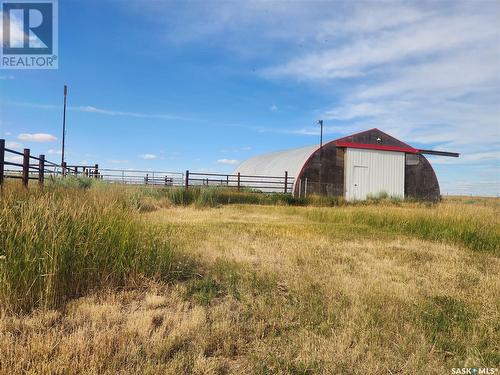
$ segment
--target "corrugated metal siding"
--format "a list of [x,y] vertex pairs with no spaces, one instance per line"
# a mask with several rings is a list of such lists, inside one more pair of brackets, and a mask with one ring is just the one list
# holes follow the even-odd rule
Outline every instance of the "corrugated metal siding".
[[385,191],[389,196],[404,198],[405,160],[405,153],[401,152],[382,151],[362,149],[347,148],[345,164],[345,176],[346,200],[362,200],[366,199],[368,194],[378,194]]
[[[245,161],[236,169],[234,173],[240,173],[244,175],[284,176],[285,171],[288,171],[288,176],[296,178],[294,183],[297,183],[297,178],[300,171],[305,163],[314,151],[318,149],[318,145],[313,145],[305,147],[271,153],[254,157]],[[266,189],[266,191],[272,191],[281,192],[281,188],[275,189]]]

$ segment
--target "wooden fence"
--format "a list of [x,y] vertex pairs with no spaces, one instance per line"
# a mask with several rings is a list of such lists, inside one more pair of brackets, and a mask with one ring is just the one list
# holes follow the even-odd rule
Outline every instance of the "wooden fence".
[[56,176],[63,177],[69,174],[79,175],[83,174],[90,177],[98,177],[98,165],[91,166],[71,166],[64,163],[62,165],[47,160],[43,154],[37,156],[31,155],[30,149],[25,148],[22,152],[7,148],[4,139],[0,139],[0,186],[3,186],[5,179],[20,179],[24,187],[28,187],[30,180],[36,180],[39,184],[43,185],[47,176]]
[[294,178],[289,176],[286,170],[282,176],[270,176],[231,174],[192,172],[188,170],[184,173],[177,172],[121,169],[99,169],[98,164],[92,165],[70,165],[66,163],[59,164],[46,160],[44,155],[35,156],[30,154],[30,149],[26,149],[22,152],[7,148],[5,140],[0,138],[0,188],[3,184],[5,179],[21,179],[23,186],[28,187],[30,180],[36,180],[42,186],[47,176],[62,178],[70,175],[94,178],[110,183],[141,185],[164,187],[182,186],[188,189],[195,186],[230,187],[239,191],[243,189],[267,193],[278,192],[289,194],[293,192]]

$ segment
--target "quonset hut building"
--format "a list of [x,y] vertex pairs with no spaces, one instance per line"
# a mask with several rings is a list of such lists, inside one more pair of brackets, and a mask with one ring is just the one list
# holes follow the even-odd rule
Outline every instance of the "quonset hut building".
[[276,152],[251,158],[242,163],[235,172],[245,175],[281,176],[286,170],[293,179],[292,193],[296,196],[304,196],[312,194],[341,196],[348,200],[364,200],[370,195],[385,193],[392,197],[409,198],[434,201],[440,200],[440,187],[433,168],[423,154],[459,157],[458,153],[417,149],[375,128],[325,143],[322,147],[317,145]]

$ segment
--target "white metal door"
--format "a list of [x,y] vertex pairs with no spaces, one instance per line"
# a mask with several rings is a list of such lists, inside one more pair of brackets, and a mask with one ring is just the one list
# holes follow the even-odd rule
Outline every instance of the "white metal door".
[[365,199],[364,195],[364,191],[368,183],[368,166],[353,166],[353,200],[360,200]]
[[347,200],[365,200],[370,193],[375,196],[384,193],[392,197],[404,197],[404,184],[405,154],[402,152],[385,151],[362,149],[347,148],[345,160],[345,187]]

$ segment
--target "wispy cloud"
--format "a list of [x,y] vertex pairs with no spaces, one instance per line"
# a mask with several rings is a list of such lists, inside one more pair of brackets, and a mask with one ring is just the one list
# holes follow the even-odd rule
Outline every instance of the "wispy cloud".
[[108,163],[113,164],[128,164],[129,162],[128,160],[114,159],[110,159],[112,160],[107,160]]
[[474,195],[489,196],[494,196],[499,197],[499,192],[498,188],[500,181],[498,180],[493,180],[485,180],[467,181],[463,180],[455,181],[443,181],[441,185],[444,190],[449,194],[454,195],[473,195],[470,193],[474,192]]
[[153,160],[158,158],[158,156],[154,154],[152,154],[146,153],[148,154],[143,154],[139,156],[141,159],[146,160]]
[[175,115],[163,114],[158,114],[135,112],[129,112],[112,110],[99,108],[92,106],[78,106],[76,107],[69,107],[70,110],[81,112],[98,114],[112,116],[120,116],[127,117],[146,118],[153,119],[170,120],[178,120],[183,118]]
[[6,148],[13,149],[22,149],[23,147],[23,145],[17,142],[13,141],[6,141],[5,146]]
[[[500,160],[500,150],[494,150],[496,151],[478,152],[471,152],[463,154],[458,158],[447,158],[428,156],[427,158],[431,160],[433,164],[463,165],[464,164],[482,164],[485,162],[491,161],[495,162]],[[497,167],[500,167],[498,164]]]
[[7,156],[6,154],[5,159],[5,161],[13,163],[18,163],[18,164],[23,162],[23,157],[18,155],[11,155]]
[[270,110],[270,111],[274,112],[278,111],[278,107],[279,106],[273,105],[269,108]]
[[58,139],[54,136],[50,134],[44,133],[32,133],[34,134],[28,133],[21,133],[23,134],[19,134],[18,139],[23,141],[32,142],[52,142]]
[[0,75],[0,80],[14,80],[15,78],[15,76],[13,75]]
[[[94,106],[69,106],[66,108],[70,111],[85,113],[89,113],[108,116],[114,116],[138,118],[168,120],[187,120],[186,117],[168,114],[161,114],[142,112],[132,112],[115,110],[99,108]],[[35,103],[8,101],[3,101],[3,103],[11,105],[48,110],[60,110],[61,106],[59,105]]]
[[235,165],[239,164],[239,160],[233,159],[227,159],[223,158],[225,159],[218,159],[217,162],[218,164],[231,165]]
[[375,117],[376,116],[387,113],[388,111],[387,109],[381,106],[374,103],[353,103],[355,104],[346,105],[332,109],[333,110],[326,111],[324,118],[334,120],[349,120],[355,118]]
[[[270,76],[281,76],[286,75],[301,79],[323,79],[357,77],[371,75],[371,70],[381,66],[386,68],[385,64],[395,64],[409,62],[408,60],[442,54],[452,50],[474,48],[479,44],[489,46],[493,45],[498,36],[498,31],[494,26],[497,22],[497,15],[485,13],[479,15],[459,13],[448,15],[436,14],[428,17],[419,22],[408,22],[411,18],[397,24],[397,28],[388,31],[383,28],[385,24],[381,23],[380,28],[376,28],[376,22],[380,19],[368,9],[360,7],[354,19],[347,22],[353,24],[368,23],[372,32],[369,36],[357,33],[349,38],[349,42],[334,48],[307,53],[284,64],[263,70],[264,74]],[[419,13],[416,9],[409,8],[407,12]],[[391,12],[386,4],[385,11]]]
[[46,152],[50,155],[60,155],[62,154],[62,150],[58,149],[50,149]]
[[[327,21],[319,20],[317,38],[329,38],[333,43],[324,46],[315,44],[284,62],[261,70],[264,76],[271,79],[286,78],[320,85],[333,90],[338,87],[336,104],[319,110],[326,121],[325,133],[345,134],[373,127],[377,127],[411,143],[440,146],[464,154],[460,159],[467,163],[498,159],[499,155],[491,151],[500,148],[500,46],[498,42],[500,31],[497,26],[500,10],[499,3],[478,3],[457,2],[435,4],[429,7],[413,3],[397,4],[391,3],[355,5],[349,17]],[[318,135],[319,129],[312,125],[301,128],[284,130],[289,134]],[[457,163],[461,161],[443,161],[439,163]]]

